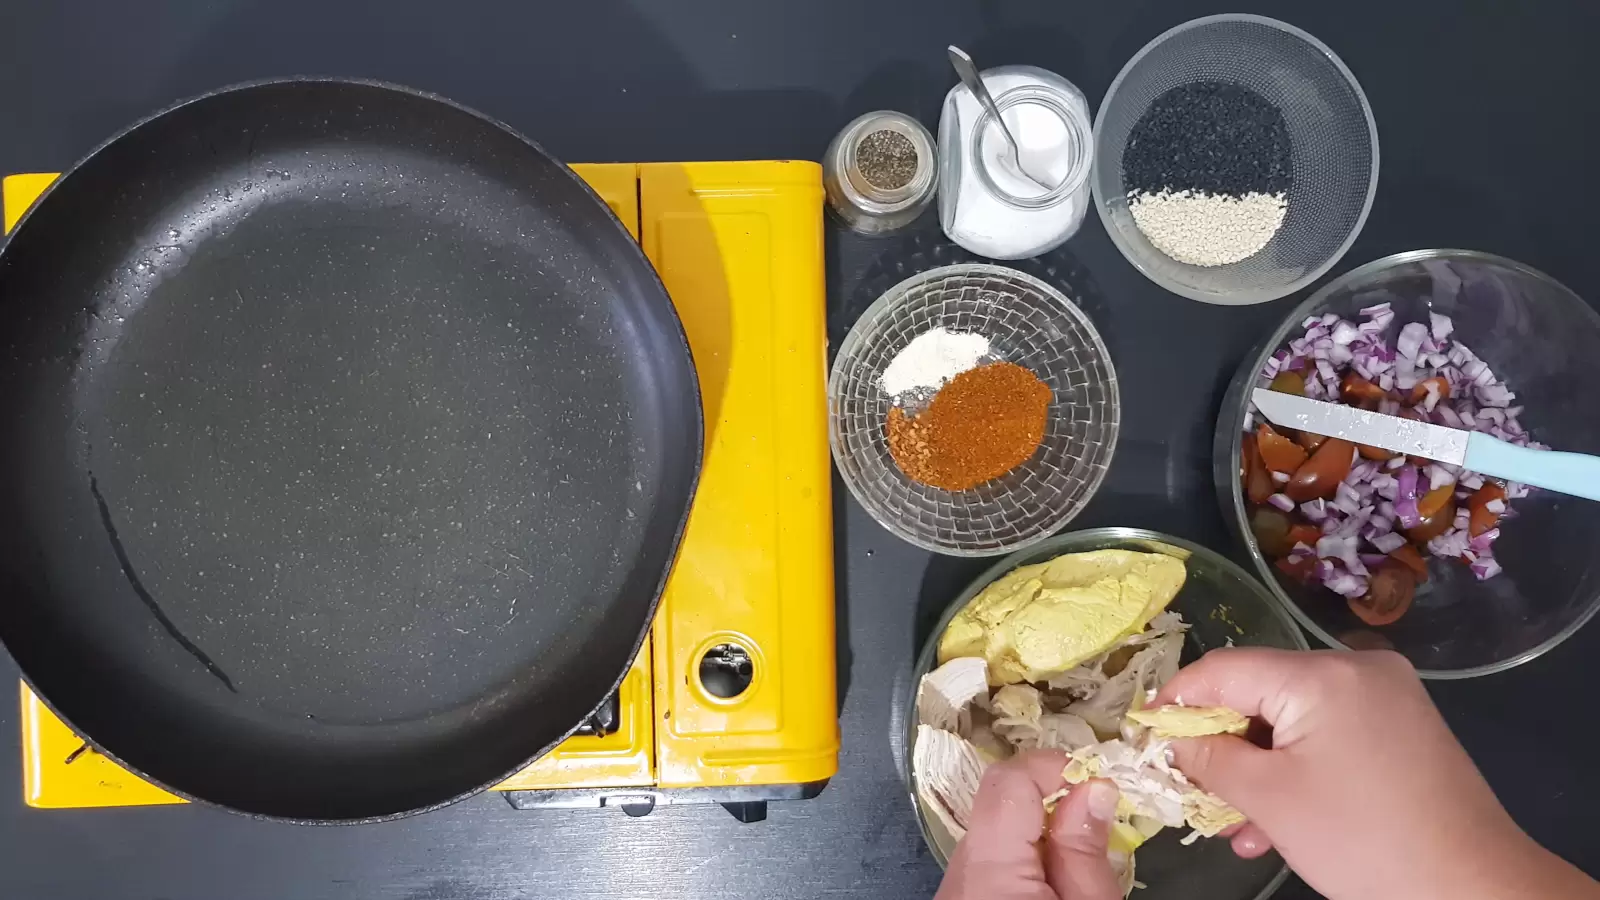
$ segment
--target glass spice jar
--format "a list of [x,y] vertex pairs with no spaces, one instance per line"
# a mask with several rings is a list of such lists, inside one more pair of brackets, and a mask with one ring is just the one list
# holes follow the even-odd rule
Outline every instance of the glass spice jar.
[[1054,249],[1078,231],[1091,202],[1089,176],[1093,155],[1092,124],[1085,95],[1074,85],[1055,74],[1037,67],[1016,65],[985,69],[980,76],[1021,152],[1045,164],[1058,183],[1053,189],[1041,185],[1022,172],[1005,136],[966,85],[958,83],[946,96],[939,125],[939,149],[942,159],[939,190],[940,221],[946,236],[963,248],[989,258],[1007,260],[1030,258]]
[[852,230],[866,234],[885,233],[912,223],[931,203],[936,185],[937,157],[932,136],[920,123],[903,113],[885,110],[868,113],[852,121],[831,141],[823,160],[825,189],[830,209]]

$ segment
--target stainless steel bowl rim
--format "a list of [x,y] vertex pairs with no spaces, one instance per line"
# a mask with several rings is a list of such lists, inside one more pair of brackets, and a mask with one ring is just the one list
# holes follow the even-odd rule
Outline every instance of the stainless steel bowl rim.
[[[1266,605],[1295,640],[1301,650],[1310,650],[1302,632],[1268,586],[1263,586],[1242,567],[1219,552],[1183,538],[1147,529],[1119,526],[1110,526],[1058,534],[1002,558],[975,578],[946,608],[921,648],[912,671],[902,726],[895,735],[902,744],[903,775],[908,796],[925,844],[943,869],[947,864],[934,841],[917,796],[911,757],[916,728],[916,693],[922,677],[932,670],[936,658],[938,639],[955,615],[980,592],[1009,571],[1029,563],[1031,557],[1047,558],[1067,552],[1078,552],[1069,548],[1088,542],[1102,543],[1144,541],[1163,543],[1202,556],[1224,569],[1230,570],[1246,583],[1257,583],[1267,601]],[[1286,864],[1253,900],[1264,900],[1278,889],[1290,873]]]
[[[1538,269],[1500,255],[1479,251],[1448,248],[1435,248],[1401,252],[1363,264],[1325,284],[1289,313],[1261,346],[1257,347],[1240,373],[1261,371],[1268,359],[1311,312],[1322,305],[1329,296],[1378,273],[1402,265],[1432,260],[1467,260],[1490,263],[1526,274],[1573,296],[1600,322],[1600,316],[1564,284]],[[1245,547],[1258,576],[1275,600],[1301,625],[1329,647],[1353,649],[1322,628],[1280,589],[1268,562],[1248,535],[1248,517],[1238,479],[1233,477],[1230,488],[1231,508],[1223,511],[1240,530]],[[1433,680],[1456,680],[1501,672],[1530,661],[1559,645],[1600,612],[1600,595],[1596,596],[1579,616],[1555,635],[1519,654],[1489,664],[1461,669],[1417,669],[1422,678]],[[1225,410],[1231,423],[1229,472],[1239,472],[1242,453],[1242,424],[1249,402],[1247,397],[1232,410]]]
[[[1240,292],[1217,292],[1200,290],[1159,280],[1123,242],[1108,210],[1110,199],[1100,196],[1098,178],[1090,177],[1097,214],[1113,243],[1131,265],[1157,285],[1192,300],[1220,305],[1253,305],[1279,299],[1312,284],[1343,258],[1363,230],[1375,198],[1380,168],[1380,149],[1375,119],[1369,100],[1354,74],[1337,54],[1323,42],[1301,28],[1273,18],[1254,14],[1224,13],[1197,18],[1171,28],[1149,41],[1124,64],[1105,93],[1095,115],[1092,138],[1097,149],[1102,135],[1104,114],[1126,77],[1149,53],[1177,33],[1212,24],[1246,22],[1280,30],[1301,40],[1326,57],[1348,83],[1357,98],[1367,125],[1371,154],[1371,172],[1361,212],[1339,248],[1317,267],[1308,271],[1296,281],[1280,288],[1270,288],[1249,292],[1248,299],[1237,299]],[[1100,166],[1101,155],[1096,153],[1091,166]]]
[[840,445],[837,430],[829,425],[830,450],[837,470],[852,496],[874,520],[897,537],[917,547],[944,555],[962,557],[982,557],[1016,553],[1050,539],[1058,529],[1069,523],[1098,492],[1114,460],[1120,433],[1120,388],[1111,354],[1092,319],[1063,292],[1037,277],[1007,266],[982,263],[957,263],[925,270],[907,277],[888,289],[859,316],[839,346],[831,365],[826,387],[830,418],[833,414],[833,403],[845,374],[840,362],[852,356],[854,346],[865,341],[862,324],[871,321],[885,308],[902,297],[916,284],[954,275],[978,275],[1001,274],[1034,287],[1042,295],[1063,306],[1063,314],[1079,316],[1106,371],[1106,389],[1108,404],[1116,415],[1116,424],[1105,444],[1105,464],[1091,474],[1077,509],[1066,511],[1057,520],[1041,528],[1038,534],[1010,544],[987,549],[973,549],[953,547],[926,540],[877,515],[854,480],[837,461],[847,453]]

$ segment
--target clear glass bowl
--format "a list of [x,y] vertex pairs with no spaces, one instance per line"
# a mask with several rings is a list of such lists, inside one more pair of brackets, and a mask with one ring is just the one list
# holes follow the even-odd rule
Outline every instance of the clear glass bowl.
[[[1351,72],[1327,46],[1296,27],[1262,16],[1229,14],[1197,19],[1171,29],[1146,45],[1122,68],[1101,103],[1094,125],[1095,148],[1091,183],[1096,207],[1113,242],[1136,268],[1163,288],[1194,300],[1225,305],[1248,305],[1281,298],[1313,282],[1343,256],[1363,227],[1375,195],[1379,165],[1378,137],[1370,106]],[[1131,130],[1155,99],[1171,89],[1199,81],[1226,81],[1253,90],[1280,107],[1291,137],[1293,182],[1284,224],[1263,250],[1240,262],[1216,267],[1200,267],[1177,262],[1154,247],[1133,222],[1123,177],[1123,152]]]
[[[830,444],[840,475],[856,499],[883,526],[906,541],[932,551],[961,556],[1002,554],[1044,539],[1078,513],[1097,490],[1110,464],[1118,434],[1120,405],[1117,381],[1107,349],[1088,317],[1056,289],[1024,273],[995,265],[963,264],[938,268],[910,277],[889,290],[864,312],[840,346],[828,383]],[[899,351],[917,336],[937,326],[986,335],[991,352],[982,362],[1007,361],[1026,367],[1048,385],[1053,393],[1044,438],[1032,458],[1005,476],[966,491],[951,492],[913,482],[898,469],[889,452],[884,425],[893,399],[880,388],[879,378]]]
[[[1243,569],[1216,552],[1180,538],[1142,529],[1111,527],[1062,534],[999,561],[960,593],[927,637],[899,704],[904,719],[895,726],[896,755],[924,836],[936,860],[944,867],[955,844],[946,830],[923,808],[907,763],[916,732],[915,694],[923,676],[935,667],[938,638],[955,615],[983,589],[1010,570],[1065,554],[1104,549],[1123,549],[1162,553],[1184,559],[1189,577],[1171,605],[1191,626],[1186,636],[1183,659],[1186,664],[1213,649],[1229,645],[1308,649],[1303,635],[1275,598]],[[1245,900],[1268,897],[1289,873],[1275,852],[1254,860],[1239,859],[1226,840],[1212,839],[1181,846],[1184,829],[1166,829],[1136,851],[1136,875],[1147,887],[1135,893],[1137,900],[1183,900],[1193,897]]]
[[[1247,356],[1225,395],[1214,442],[1214,478],[1224,515],[1236,537],[1245,544],[1256,570],[1299,622],[1329,646],[1355,648],[1390,647],[1402,653],[1428,678],[1463,678],[1503,670],[1534,658],[1573,634],[1600,606],[1600,504],[1545,491],[1511,502],[1519,517],[1506,522],[1494,551],[1505,571],[1481,583],[1459,562],[1434,560],[1409,612],[1394,624],[1376,628],[1364,625],[1338,596],[1318,585],[1301,585],[1280,574],[1259,551],[1250,532],[1239,479],[1242,429],[1248,407],[1248,392],[1268,357],[1300,333],[1304,318],[1331,312],[1354,320],[1359,309],[1389,299],[1396,313],[1395,329],[1410,321],[1426,321],[1430,307],[1454,318],[1454,338],[1466,344],[1504,380],[1526,410],[1520,419],[1535,439],[1562,450],[1600,455],[1600,315],[1567,288],[1540,272],[1502,257],[1462,250],[1425,250],[1399,254],[1364,265],[1329,283],[1296,308],[1265,341]],[[1459,292],[1434,280],[1442,265],[1462,281]]]

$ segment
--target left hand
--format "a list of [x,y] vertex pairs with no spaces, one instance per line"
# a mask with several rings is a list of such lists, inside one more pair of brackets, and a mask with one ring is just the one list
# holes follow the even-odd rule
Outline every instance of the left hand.
[[988,767],[974,803],[967,836],[957,846],[935,900],[1122,900],[1123,895],[1107,857],[1107,843],[1119,796],[1114,784],[1097,778],[1077,786],[1057,804],[1047,823],[1042,799],[1062,787],[1066,755],[1056,751],[1032,751]]

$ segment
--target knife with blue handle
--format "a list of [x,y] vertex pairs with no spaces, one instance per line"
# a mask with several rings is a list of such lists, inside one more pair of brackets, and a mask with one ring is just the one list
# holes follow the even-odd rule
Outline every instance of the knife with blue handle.
[[1254,406],[1273,424],[1459,466],[1476,473],[1600,501],[1600,457],[1576,453],[1522,448],[1483,433],[1466,431],[1258,388],[1253,393]]

